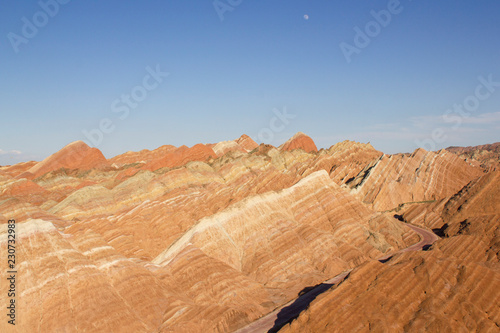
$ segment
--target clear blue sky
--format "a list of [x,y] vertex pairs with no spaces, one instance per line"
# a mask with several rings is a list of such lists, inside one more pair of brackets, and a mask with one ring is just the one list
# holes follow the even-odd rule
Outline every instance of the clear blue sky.
[[[496,0],[468,1],[401,0],[396,8],[394,1],[326,1],[322,0],[238,1],[220,17],[211,0],[185,1],[89,1],[73,0],[61,5],[53,17],[43,13],[38,1],[0,0],[0,105],[2,124],[0,135],[0,166],[31,159],[40,160],[72,141],[87,140],[83,132],[98,128],[102,119],[108,118],[114,130],[106,132],[98,146],[108,158],[129,150],[152,149],[165,144],[188,145],[234,139],[245,133],[259,141],[259,134],[272,123],[273,135],[269,143],[278,145],[299,130],[311,136],[319,147],[328,147],[345,139],[371,143],[378,149],[388,153],[413,151],[418,145],[417,140],[432,140],[436,149],[453,145],[473,145],[500,141],[500,86],[480,88],[482,99],[475,106],[473,97],[481,76],[500,83],[500,2]],[[157,66],[169,74],[154,88],[152,78],[146,81],[151,89],[145,98],[122,119],[125,104],[119,100],[123,95],[144,92],[143,79]],[[352,54],[348,64],[340,45],[346,43],[355,47],[355,27],[372,29],[369,45]],[[455,104],[462,104],[468,97],[473,111],[464,116],[453,111],[444,122],[443,114]],[[388,24],[373,24],[372,12],[389,9],[394,11]],[[276,109],[296,116],[283,126],[274,120]],[[437,128],[443,130],[445,138],[440,134],[434,140],[431,133]],[[24,25],[39,24],[36,34]]]

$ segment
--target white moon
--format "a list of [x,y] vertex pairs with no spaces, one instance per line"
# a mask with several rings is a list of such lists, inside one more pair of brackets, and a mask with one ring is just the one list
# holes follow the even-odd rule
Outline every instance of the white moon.
[[307,20],[309,19],[309,15],[305,14],[307,15],[304,15],[304,19]]

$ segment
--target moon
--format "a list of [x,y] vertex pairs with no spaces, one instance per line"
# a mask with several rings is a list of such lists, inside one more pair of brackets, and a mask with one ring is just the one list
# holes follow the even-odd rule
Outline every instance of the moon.
[[303,16],[305,20],[308,20],[309,19],[309,15],[306,14]]

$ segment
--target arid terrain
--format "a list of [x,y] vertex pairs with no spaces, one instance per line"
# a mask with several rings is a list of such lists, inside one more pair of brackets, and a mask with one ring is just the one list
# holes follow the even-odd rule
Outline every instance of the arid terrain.
[[[151,151],[128,152],[108,159],[99,150],[77,140],[42,161],[0,166],[0,250],[2,254],[0,300],[3,311],[0,332],[443,332],[500,332],[500,143],[475,147],[452,147],[434,152],[418,149],[411,153],[387,155],[364,143],[344,141],[320,150],[309,136],[299,132],[279,147],[257,143],[246,134],[235,140],[185,147],[163,146]],[[7,324],[10,282],[7,278],[9,220],[15,220],[16,326]]]

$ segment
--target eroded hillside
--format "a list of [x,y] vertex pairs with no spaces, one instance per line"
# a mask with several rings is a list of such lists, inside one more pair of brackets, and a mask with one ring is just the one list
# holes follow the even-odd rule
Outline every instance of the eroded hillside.
[[[7,252],[7,221],[15,218],[19,289],[18,308],[21,315],[17,329],[24,331],[63,332],[230,332],[245,326],[297,297],[298,293],[341,273],[353,270],[347,281],[319,298],[286,330],[317,332],[334,322],[346,328],[384,327],[394,321],[397,328],[420,330],[424,319],[434,313],[436,302],[446,302],[457,318],[466,308],[455,305],[467,290],[498,290],[498,173],[490,173],[447,151],[429,152],[420,149],[411,154],[386,155],[367,144],[345,141],[319,151],[313,140],[301,132],[278,147],[257,143],[245,135],[235,140],[189,147],[163,146],[151,151],[130,152],[108,159],[97,149],[80,142],[72,143],[42,161],[0,167],[0,193],[1,251]],[[443,238],[427,252],[397,254],[385,265],[377,260],[418,242],[419,236],[393,215],[414,224],[441,230]],[[492,291],[479,303],[470,302],[481,314],[473,318],[490,318],[474,323],[492,327],[498,322],[498,307],[484,305],[488,302],[498,302],[498,294]],[[442,309],[434,318],[436,330],[447,319],[448,312]],[[399,319],[383,315],[384,309],[398,307],[403,315]],[[489,278],[478,284],[472,282],[478,275]],[[11,328],[2,320],[0,332]],[[1,280],[0,289],[7,288],[7,280]],[[7,303],[7,294],[1,293],[0,300]],[[455,295],[440,290],[457,289]],[[469,327],[465,321],[456,328]]]

